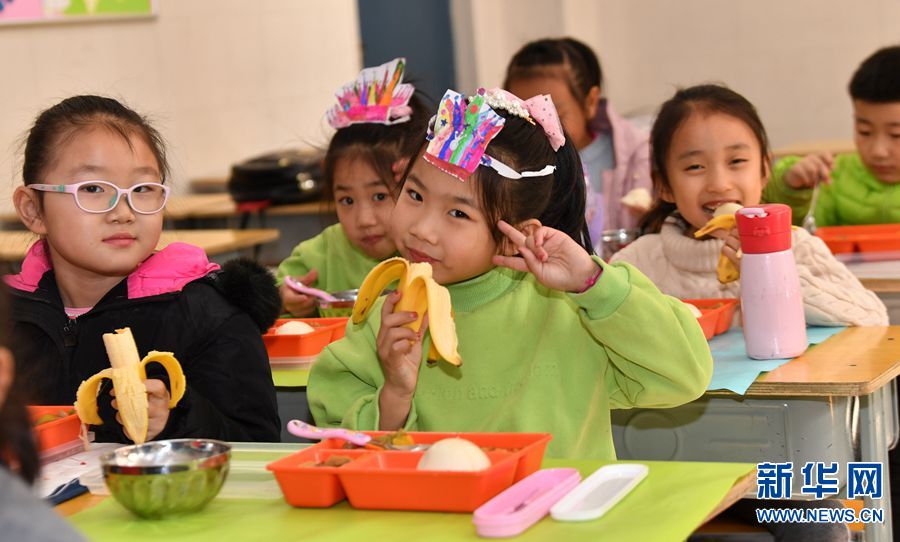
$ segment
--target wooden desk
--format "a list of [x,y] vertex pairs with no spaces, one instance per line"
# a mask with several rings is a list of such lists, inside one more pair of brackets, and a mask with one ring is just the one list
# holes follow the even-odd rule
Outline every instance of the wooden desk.
[[[167,219],[177,220],[240,217],[243,213],[238,210],[237,205],[228,193],[212,193],[210,194],[190,194],[171,197],[166,206],[165,215]],[[316,215],[328,212],[327,207],[321,202],[310,202],[304,203],[272,206],[264,208],[261,212],[268,216],[301,215]]]
[[201,178],[195,178],[190,180],[190,188],[193,193],[208,193],[223,192],[227,191],[227,187],[228,179],[223,177],[205,177]]
[[[280,234],[278,229],[249,229],[243,230],[215,229],[213,230],[163,230],[157,249],[161,249],[173,242],[184,242],[201,247],[209,255],[215,255],[239,250],[278,240]],[[0,231],[0,261],[11,262],[18,262],[23,260],[29,247],[34,243],[37,237],[29,231]]]
[[[228,193],[204,193],[200,194],[174,195],[169,198],[164,213],[166,219],[178,221],[183,220],[225,218],[240,217],[246,214],[238,210],[236,203]],[[269,216],[286,216],[290,215],[309,216],[334,213],[332,209],[320,201],[303,203],[271,206],[262,210],[262,214]],[[19,217],[13,212],[0,213],[0,222],[11,223],[19,223]]]
[[[292,508],[282,501],[279,489],[273,489],[271,496],[240,500],[218,498],[206,510],[188,517],[149,523],[135,518],[105,497],[82,496],[56,508],[60,513],[67,516],[80,512],[72,521],[86,535],[97,541],[129,539],[145,542],[176,539],[186,541],[216,539],[230,535],[236,539],[246,538],[249,532],[258,533],[265,539],[283,539],[290,533],[305,532],[332,540],[358,540],[361,533],[372,539],[384,538],[401,527],[407,539],[428,540],[437,536],[445,540],[478,540],[470,514],[365,510],[352,509],[345,501],[327,509]],[[741,498],[755,485],[755,469],[749,464],[731,465],[648,462],[649,475],[630,495],[599,521],[567,523],[553,521],[548,517],[521,535],[522,541],[556,539],[624,540],[630,534],[636,540],[683,540],[691,531]],[[266,463],[275,457],[239,466],[239,452],[232,455],[233,475],[259,481]],[[542,467],[576,467],[584,477],[609,462],[586,460],[560,460],[546,459]],[[652,514],[655,522],[645,522]]]
[[852,139],[823,139],[798,142],[774,149],[772,152],[775,159],[787,156],[795,155],[804,156],[811,153],[822,152],[830,152],[834,154],[841,154],[855,152],[856,150],[855,145]]
[[[900,375],[900,326],[882,327],[850,327],[841,332],[788,363],[760,376],[748,389],[745,396],[807,396],[811,397],[834,396],[864,396],[874,393]],[[711,396],[730,396],[735,394],[722,390],[711,390],[706,393]]]
[[898,438],[897,391],[894,380],[900,373],[900,326],[847,328],[805,354],[758,378],[744,396],[713,389],[696,401],[671,409],[612,410],[613,432],[618,458],[624,460],[794,462],[792,494],[798,498],[809,498],[801,493],[803,478],[800,470],[806,462],[835,462],[839,464],[841,484],[845,487],[846,464],[852,460],[883,463],[884,499],[864,499],[864,507],[884,509],[885,524],[866,524],[866,540],[891,541],[890,477],[887,451]]

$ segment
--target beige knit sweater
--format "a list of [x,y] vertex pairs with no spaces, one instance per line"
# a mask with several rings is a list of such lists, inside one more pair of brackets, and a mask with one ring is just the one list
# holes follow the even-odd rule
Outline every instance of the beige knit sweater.
[[[698,240],[687,236],[677,219],[669,218],[660,233],[647,235],[641,237],[614,255],[611,260],[631,263],[650,278],[663,293],[680,298],[719,298],[740,296],[740,281],[724,285],[717,281],[716,266],[724,241],[718,239]],[[811,325],[840,325],[875,326],[888,325],[888,316],[884,304],[874,293],[864,288],[857,278],[841,263],[836,260],[822,240],[801,229],[794,229],[792,244],[803,296],[807,323]]]

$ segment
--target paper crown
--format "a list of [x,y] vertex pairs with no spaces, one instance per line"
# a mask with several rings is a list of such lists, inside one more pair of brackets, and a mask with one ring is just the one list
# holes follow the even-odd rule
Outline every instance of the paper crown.
[[503,127],[505,120],[486,104],[482,95],[475,95],[468,103],[464,96],[452,90],[448,89],[442,98],[428,134],[429,142],[424,156],[428,161],[446,172],[463,180],[467,179],[481,163],[487,146]]
[[[549,165],[538,171],[518,172],[485,152],[490,142],[504,127],[505,119],[494,111],[488,103],[493,98],[483,89],[468,99],[453,90],[448,89],[442,98],[436,115],[432,118],[427,137],[429,141],[424,156],[427,161],[436,167],[464,181],[481,165],[492,168],[504,177],[512,179],[545,176],[555,171],[555,166]],[[510,111],[518,116],[522,116],[522,111]],[[529,122],[535,123],[528,117]]]
[[406,62],[404,58],[397,58],[382,65],[363,69],[355,80],[343,86],[335,93],[338,103],[325,114],[329,124],[336,129],[359,123],[375,123],[389,125],[405,122],[410,119],[412,110],[408,103],[416,88],[412,84],[402,83]]

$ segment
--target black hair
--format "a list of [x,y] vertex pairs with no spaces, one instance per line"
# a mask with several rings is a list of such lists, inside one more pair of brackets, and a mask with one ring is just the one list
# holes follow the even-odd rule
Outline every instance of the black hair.
[[[40,467],[38,453],[32,430],[30,417],[26,406],[27,402],[20,379],[15,375],[12,380],[5,400],[0,403],[0,466],[14,467],[18,475],[30,484],[36,480]],[[0,347],[8,345],[10,325],[9,318],[9,297],[5,285],[0,285]]]
[[[585,219],[586,187],[580,156],[570,138],[566,136],[564,145],[554,152],[547,135],[541,126],[497,108],[495,112],[506,120],[504,126],[486,148],[486,153],[518,172],[540,170],[548,165],[555,165],[555,171],[547,176],[507,179],[488,166],[479,166],[470,178],[478,181],[481,207],[489,224],[493,240],[500,246],[506,242],[506,237],[496,226],[501,219],[514,226],[528,219],[537,218],[543,225],[565,232],[590,254],[594,253]],[[412,159],[406,169],[401,186],[411,171],[414,163]],[[421,155],[426,145],[423,141],[415,157]]]
[[338,129],[330,140],[323,162],[323,202],[333,204],[334,192],[334,173],[338,161],[346,159],[362,160],[371,166],[393,196],[396,192],[394,164],[399,160],[410,157],[416,153],[416,149],[425,135],[429,117],[430,109],[423,94],[416,90],[408,104],[412,110],[409,121],[391,125],[372,123],[359,123]]
[[900,102],[900,44],[880,49],[864,60],[859,66],[851,78],[849,85],[849,93],[852,99],[876,103]]
[[169,166],[162,137],[147,119],[114,98],[91,95],[79,95],[67,98],[40,113],[28,133],[25,143],[22,173],[25,185],[48,182],[44,177],[45,173],[57,161],[59,148],[79,131],[98,126],[104,127],[119,135],[131,146],[131,136],[138,136],[147,144],[156,159],[162,183],[169,177]]
[[663,201],[660,196],[664,192],[671,192],[671,184],[666,166],[666,162],[675,132],[694,112],[720,113],[733,117],[743,122],[751,129],[759,144],[762,155],[761,166],[763,176],[770,169],[770,160],[768,138],[763,125],[754,106],[740,94],[722,85],[714,84],[703,84],[677,90],[674,96],[662,104],[652,127],[650,136],[651,158],[651,170],[655,200],[654,205],[642,219],[639,226],[643,233],[658,233],[665,219],[677,209],[674,203]]
[[602,71],[598,58],[591,48],[582,42],[570,37],[562,38],[545,38],[528,43],[515,53],[508,65],[503,87],[508,89],[513,81],[540,76],[563,74],[564,79],[571,93],[578,103],[583,104],[593,87],[602,87],[603,78]]

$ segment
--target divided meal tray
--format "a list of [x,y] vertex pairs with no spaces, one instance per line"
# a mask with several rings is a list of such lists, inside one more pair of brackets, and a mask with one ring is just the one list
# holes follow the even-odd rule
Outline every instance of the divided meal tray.
[[718,299],[684,299],[683,302],[692,304],[698,308],[701,312],[698,322],[703,330],[705,338],[709,340],[715,336],[726,332],[730,329],[734,315],[739,303],[738,299],[732,298],[720,298]]
[[900,224],[876,224],[874,225],[830,226],[817,227],[815,235],[822,239],[834,254],[856,252],[866,253],[871,252],[900,251]]
[[[348,319],[349,318],[312,318],[278,319],[273,327],[263,334],[263,341],[269,356],[270,362],[273,367],[286,366],[297,366],[311,364],[319,353],[329,344],[343,337]],[[307,324],[314,328],[312,332],[300,335],[292,334],[277,335],[274,330],[284,324],[292,321],[299,321]]]
[[[408,432],[416,444],[430,444],[446,438],[457,437],[468,440],[483,448],[491,463],[487,469],[469,472],[417,470],[417,465],[425,451],[377,450],[358,448],[345,448],[345,440],[328,439],[269,464],[266,468],[273,472],[287,502],[296,507],[329,507],[345,499],[355,508],[366,509],[471,512],[516,482],[538,470],[551,435],[544,433],[460,433]],[[351,460],[340,466],[316,466],[333,456],[342,456]],[[384,436],[387,432],[364,432],[373,436]]]

